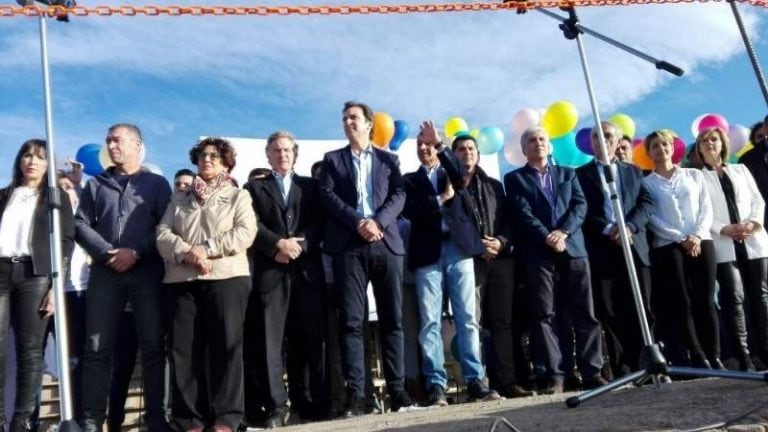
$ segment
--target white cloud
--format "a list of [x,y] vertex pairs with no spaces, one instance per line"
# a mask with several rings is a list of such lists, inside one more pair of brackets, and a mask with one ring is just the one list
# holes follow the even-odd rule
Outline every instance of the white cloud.
[[[51,22],[49,27],[51,62],[62,86],[99,86],[100,82],[79,83],[77,71],[86,69],[155,81],[159,111],[145,111],[140,119],[162,136],[178,133],[185,119],[179,117],[195,107],[181,107],[174,113],[166,104],[185,100],[177,93],[179,86],[200,87],[199,94],[187,101],[190,106],[202,101],[211,112],[229,114],[243,107],[227,103],[233,97],[258,99],[259,103],[276,111],[315,105],[317,110],[336,114],[341,101],[353,98],[371,102],[375,107],[414,124],[425,116],[441,120],[453,115],[462,115],[474,126],[494,124],[506,126],[514,113],[525,106],[541,107],[560,99],[572,100],[584,117],[588,115],[589,107],[575,42],[565,40],[553,19],[533,11],[524,15],[502,12],[351,16],[192,17],[76,18],[66,25]],[[697,67],[722,63],[743,50],[728,4],[710,4],[632,6],[583,8],[579,13],[585,26],[686,69],[688,79],[696,79]],[[583,37],[599,103],[605,113],[637,100],[676,79],[588,35]],[[32,20],[0,19],[0,68],[34,74],[39,68],[37,29]],[[761,17],[756,8],[740,8],[752,35]],[[71,126],[73,139],[84,134],[83,127]],[[0,118],[16,115],[0,111]],[[157,81],[168,89],[157,89]],[[262,113],[269,120],[271,111]],[[328,4],[323,1],[302,3]]]

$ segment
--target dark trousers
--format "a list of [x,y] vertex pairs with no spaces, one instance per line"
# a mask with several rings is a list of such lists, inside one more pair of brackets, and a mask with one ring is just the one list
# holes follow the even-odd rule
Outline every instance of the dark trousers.
[[[288,397],[283,380],[284,362],[284,341],[287,342],[287,357],[289,378],[291,405],[301,411],[311,409],[310,404],[318,408],[324,407],[327,402],[328,386],[328,376],[324,361],[326,344],[324,286],[312,284],[306,281],[300,271],[285,273],[282,283],[275,287],[265,287],[260,292],[264,331],[262,356],[264,363],[265,380],[268,390],[267,411],[287,406]],[[305,373],[308,377],[308,387],[305,381]]]
[[119,432],[125,419],[125,405],[138,351],[138,342],[133,314],[129,311],[124,311],[121,316],[116,335],[116,340],[120,342],[114,345],[112,375],[109,396],[109,405],[107,423],[109,432]]
[[[36,398],[41,385],[44,339],[49,319],[41,317],[39,308],[49,289],[48,277],[34,275],[32,261],[18,263],[0,263],[0,348],[0,371],[5,371],[5,347],[9,326],[14,325],[17,371],[15,408],[10,427],[10,431],[21,431],[26,429],[36,405]],[[0,392],[0,425],[5,424],[4,392]],[[5,374],[0,372],[0,390],[5,387]]]
[[668,357],[675,365],[686,364],[685,359],[681,358],[671,341],[679,340],[676,334],[682,333],[682,339],[691,356],[712,358],[720,356],[719,341],[719,327],[718,318],[714,303],[714,295],[716,283],[716,267],[713,242],[705,239],[701,244],[701,254],[697,257],[690,257],[678,243],[651,249],[651,253],[653,286],[652,301],[655,315],[657,319],[660,339],[665,342],[670,353]]
[[758,354],[765,364],[768,359],[768,257],[737,262],[743,282],[746,306],[746,312],[749,347],[753,353]]
[[385,377],[389,393],[394,394],[404,389],[404,337],[402,323],[402,285],[403,257],[392,253],[382,241],[359,246],[333,256],[333,273],[338,293],[339,319],[339,330],[342,348],[342,367],[347,383],[347,391],[350,398],[361,399],[365,397],[365,376],[364,351],[363,325],[365,317],[367,283],[371,281],[376,302]]
[[[623,253],[621,246],[606,238],[601,240],[604,253],[601,259],[590,262],[594,302],[596,315],[602,326],[611,369],[615,377],[619,377],[639,368],[639,359],[644,343],[639,318]],[[652,320],[649,304],[651,284],[650,269],[633,252],[633,259],[638,279],[641,297],[649,324]]]
[[70,291],[65,293],[68,333],[68,346],[71,366],[70,370],[71,378],[71,398],[76,419],[82,417],[82,409],[81,405],[82,397],[82,359],[85,342],[85,320],[86,296],[87,290],[80,291]]
[[120,275],[100,265],[91,266],[86,305],[86,342],[83,357],[82,386],[82,400],[83,418],[95,422],[98,427],[102,425],[106,416],[107,400],[110,387],[113,349],[116,332],[126,305],[130,302],[135,318],[136,331],[142,356],[142,363],[144,394],[147,410],[146,416],[148,428],[152,431],[162,428],[165,422],[164,398],[165,390],[164,368],[165,362],[165,291],[160,279],[161,274],[147,274],[136,269],[131,275]]
[[540,361],[545,367],[547,376],[562,377],[564,372],[561,368],[561,357],[571,353],[561,353],[558,342],[558,338],[554,324],[556,300],[563,301],[572,321],[576,344],[576,363],[583,377],[590,378],[599,374],[602,367],[601,327],[595,317],[590,282],[589,264],[587,258],[571,258],[563,253],[549,259],[526,263],[527,285],[527,293],[531,323],[531,336],[535,341]]
[[515,297],[515,287],[514,283],[515,271],[515,264],[512,257],[500,257],[489,261],[479,258],[475,258],[475,277],[477,285],[482,285],[483,298],[482,302],[483,316],[482,327],[490,333],[490,348],[485,350],[488,354],[487,363],[487,372],[491,386],[497,388],[501,388],[516,384],[515,359],[515,350],[517,345],[521,345],[520,333],[513,316]]
[[225,425],[235,430],[241,424],[243,415],[243,368],[242,364],[243,328],[248,297],[251,285],[250,275],[221,280],[203,280],[168,285],[171,292],[170,309],[172,314],[171,335],[172,416],[177,426],[184,430],[200,427],[211,427],[217,424]]

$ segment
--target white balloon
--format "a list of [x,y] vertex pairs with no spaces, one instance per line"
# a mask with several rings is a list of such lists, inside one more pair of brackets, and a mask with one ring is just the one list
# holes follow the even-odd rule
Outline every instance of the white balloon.
[[523,155],[522,150],[520,143],[520,134],[516,134],[509,137],[506,142],[503,149],[504,156],[506,161],[511,164],[517,166],[524,166],[527,162],[527,158]]
[[534,108],[524,108],[516,113],[511,120],[511,127],[513,132],[518,135],[527,129],[538,125],[541,120],[541,114]]
[[691,132],[694,139],[698,138],[699,132],[699,125],[702,119],[707,116],[711,114],[705,113],[700,115],[694,119],[691,125]]
[[749,137],[750,129],[742,125],[734,124],[735,125],[730,125],[728,133],[729,143],[729,153],[732,155],[738,153],[748,143]]
[[103,169],[106,169],[114,165],[114,164],[110,157],[108,152],[108,148],[106,144],[102,144],[100,148],[98,157],[101,165]]

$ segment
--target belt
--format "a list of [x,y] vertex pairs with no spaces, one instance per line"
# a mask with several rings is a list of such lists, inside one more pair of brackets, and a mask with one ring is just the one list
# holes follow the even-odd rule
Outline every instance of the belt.
[[31,262],[31,257],[29,256],[14,256],[12,257],[0,257],[0,263],[18,263]]

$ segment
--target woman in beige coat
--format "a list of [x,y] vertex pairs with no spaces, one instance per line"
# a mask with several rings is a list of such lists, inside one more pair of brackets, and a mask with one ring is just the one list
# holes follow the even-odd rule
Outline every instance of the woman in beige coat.
[[242,350],[244,317],[251,281],[246,251],[256,237],[257,225],[249,193],[237,188],[229,174],[235,165],[235,153],[229,141],[219,138],[206,138],[195,145],[190,152],[190,159],[199,169],[190,190],[175,193],[157,229],[157,247],[166,263],[165,281],[170,291],[170,312],[172,319],[170,332],[172,380],[172,417],[180,430],[199,432],[206,428],[218,432],[230,432],[237,429],[242,420],[243,406],[243,379]]

